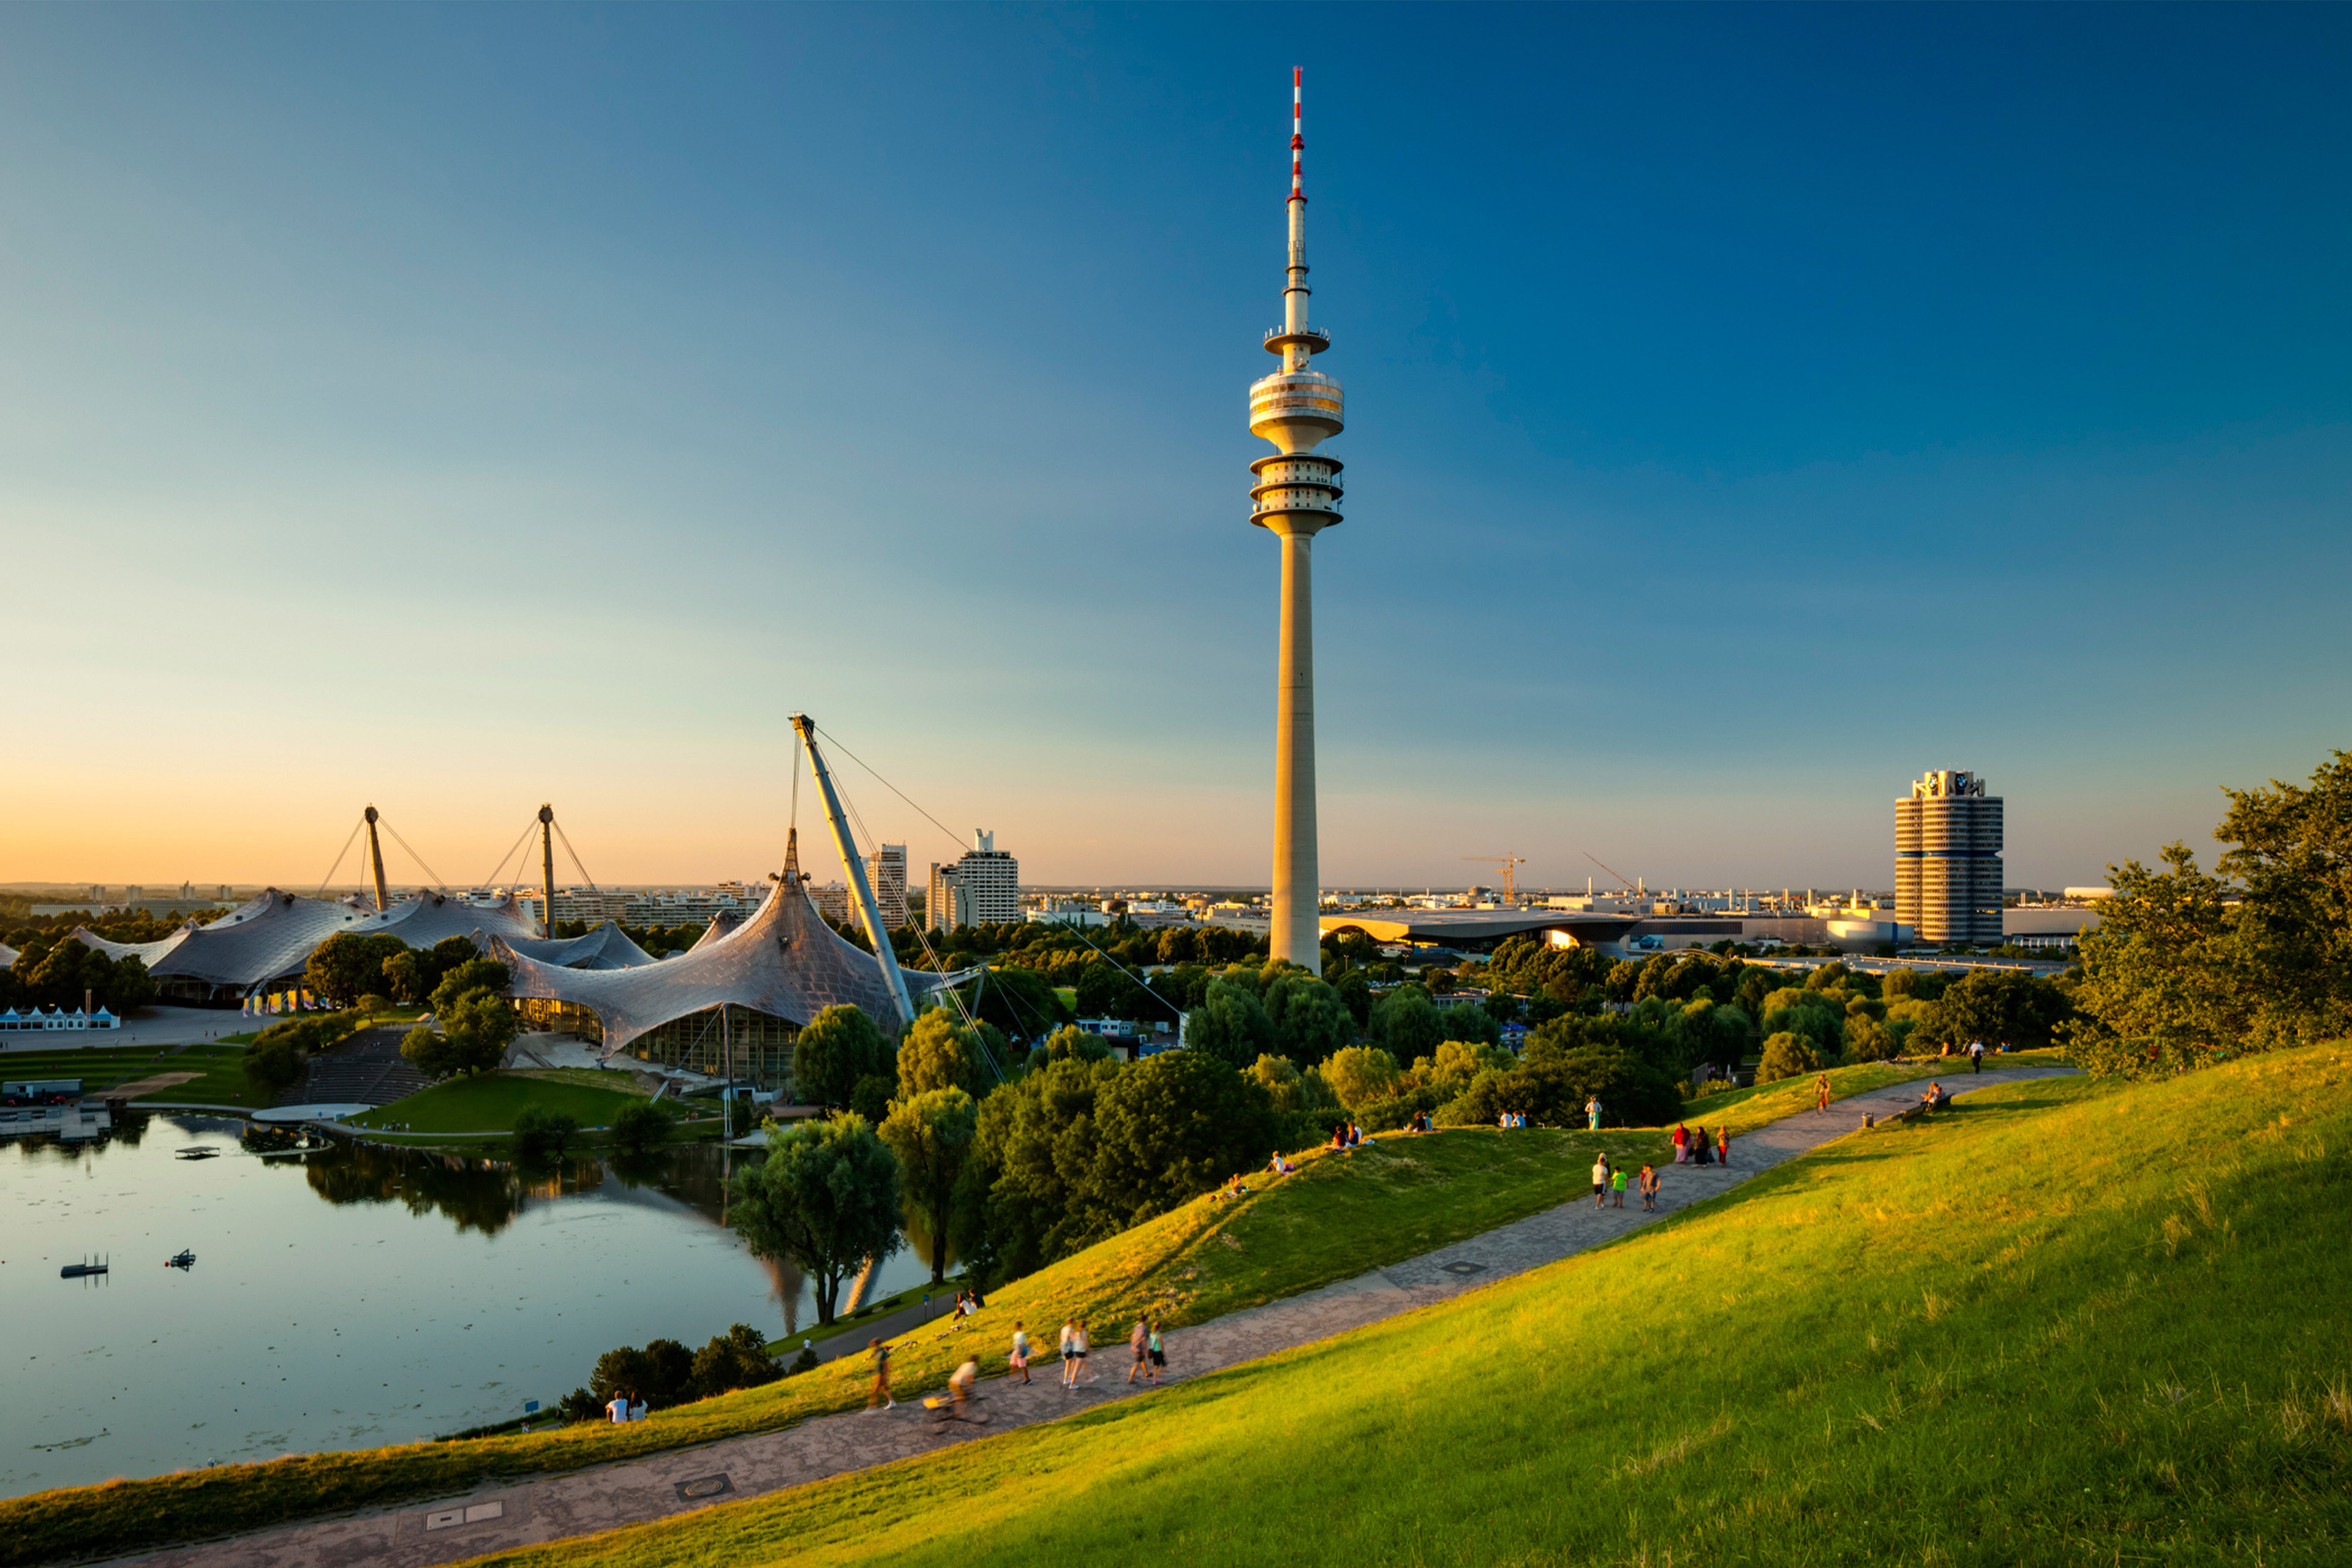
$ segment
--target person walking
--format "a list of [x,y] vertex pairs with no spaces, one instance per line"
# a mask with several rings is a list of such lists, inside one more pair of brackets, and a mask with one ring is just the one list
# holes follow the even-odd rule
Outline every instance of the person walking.
[[1160,1321],[1155,1321],[1151,1323],[1147,1342],[1147,1349],[1150,1364],[1147,1377],[1151,1384],[1156,1385],[1160,1382],[1160,1373],[1166,1366],[1165,1350],[1160,1331]]
[[1693,1142],[1693,1160],[1702,1166],[1710,1163],[1710,1152],[1708,1138],[1703,1124],[1696,1131]]
[[889,1384],[889,1365],[890,1349],[879,1337],[869,1340],[869,1354],[874,1361],[876,1375],[866,1409],[868,1414],[875,1413],[878,1403],[881,1409],[896,1408]]
[[1588,1131],[1598,1131],[1602,1110],[1601,1104],[1596,1094],[1590,1097],[1585,1110],[1588,1119]]
[[1980,1073],[1982,1069],[1982,1061],[1985,1052],[1981,1039],[1971,1042],[1970,1052],[1973,1072]]
[[1613,1168],[1611,1176],[1611,1186],[1613,1196],[1612,1206],[1621,1210],[1624,1205],[1624,1196],[1629,1174],[1621,1168]]
[[1138,1375],[1146,1372],[1148,1365],[1150,1328],[1147,1320],[1139,1317],[1130,1331],[1129,1342],[1132,1353],[1132,1363],[1127,1383],[1130,1385],[1134,1384]]
[[1678,1124],[1671,1139],[1675,1151],[1675,1163],[1688,1163],[1690,1156],[1690,1134],[1686,1125]]
[[1087,1373],[1087,1364],[1090,1351],[1090,1339],[1086,1320],[1077,1320],[1073,1347],[1076,1371],[1073,1377],[1073,1387],[1080,1381],[1093,1382],[1095,1378]]
[[1817,1079],[1816,1088],[1817,1103],[1816,1108],[1817,1111],[1824,1112],[1829,1109],[1831,1098],[1831,1085],[1827,1073],[1823,1072]]
[[1009,1368],[1019,1373],[1023,1384],[1026,1384],[1032,1382],[1029,1371],[1030,1348],[1024,1323],[1017,1321],[1013,1337]]
[[1603,1206],[1610,1169],[1607,1154],[1603,1153],[1598,1156],[1592,1170],[1592,1188],[1596,1208]]
[[1645,1163],[1642,1169],[1639,1179],[1644,1212],[1654,1213],[1659,1183],[1659,1175],[1653,1166]]
[[1717,1163],[1725,1167],[1728,1166],[1728,1143],[1727,1126],[1719,1125],[1717,1134]]
[[1061,1384],[1066,1391],[1074,1386],[1077,1363],[1076,1356],[1076,1326],[1074,1319],[1066,1319],[1060,1331],[1059,1353],[1062,1363]]

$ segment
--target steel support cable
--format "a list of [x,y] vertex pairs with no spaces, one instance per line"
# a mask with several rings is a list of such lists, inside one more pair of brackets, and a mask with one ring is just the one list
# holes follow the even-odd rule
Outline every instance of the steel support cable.
[[593,892],[598,890],[593,876],[587,872],[583,864],[572,845],[559,820],[551,819],[551,826],[572,858],[575,867]]
[[[515,858],[527,841],[530,829],[536,819],[534,817],[526,821],[526,825],[519,837],[500,858],[489,878],[481,885],[488,889],[499,886],[499,873],[504,871],[509,859]],[[520,880],[521,870],[520,861],[516,869],[516,880]]]
[[[819,731],[840,751],[887,788],[950,838],[950,842],[961,844],[961,840],[934,816],[853,752],[833,734],[817,726]],[[1073,925],[1069,928],[1094,951],[1109,961],[1123,973],[1128,973],[1118,960],[1086,936],[1082,928]],[[1149,981],[1139,968],[1133,976],[1140,986],[1164,1007],[1181,1015],[1181,1009],[1175,1008],[1150,986]],[[859,822],[860,831],[864,831],[862,818]],[[873,842],[869,834],[866,841]],[[852,805],[852,816],[856,815]]]
[[446,893],[447,889],[446,884],[422,858],[399,834],[396,828],[393,827],[388,819],[379,815],[379,820],[385,828],[427,875],[432,878],[435,885]]
[[320,886],[318,897],[323,899],[334,875],[339,870],[342,859],[347,855],[366,823],[363,815],[356,823],[350,836]]

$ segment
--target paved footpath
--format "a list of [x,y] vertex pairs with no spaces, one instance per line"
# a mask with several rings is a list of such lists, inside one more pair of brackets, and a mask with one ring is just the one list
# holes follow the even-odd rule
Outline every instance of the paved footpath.
[[[1095,1380],[1072,1394],[1058,1386],[1058,1366],[1043,1366],[1030,1385],[991,1378],[979,1388],[985,1424],[935,1426],[917,1398],[877,1416],[856,1412],[815,1417],[793,1426],[394,1510],[373,1511],[136,1558],[170,1568],[413,1568],[643,1522],[935,1451],[949,1444],[1061,1416],[1139,1393],[1124,1384],[1127,1357],[1123,1332],[1101,1346]],[[1631,1192],[1623,1210],[1575,1201],[1388,1268],[1167,1335],[1168,1382],[1201,1376],[1432,1304],[1612,1239],[1652,1220]],[[1916,1103],[1925,1079],[1797,1114],[1733,1142],[1731,1166],[1664,1166],[1660,1215],[1706,1200],[1788,1159]],[[2067,1068],[1962,1070],[1943,1078],[1952,1093],[2069,1072]]]

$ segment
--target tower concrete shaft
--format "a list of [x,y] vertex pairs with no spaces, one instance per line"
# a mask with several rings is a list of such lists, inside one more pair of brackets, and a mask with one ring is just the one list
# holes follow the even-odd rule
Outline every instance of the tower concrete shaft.
[[1282,542],[1277,692],[1275,837],[1273,858],[1271,954],[1319,973],[1319,875],[1317,816],[1310,545],[1316,533],[1339,522],[1340,463],[1315,448],[1344,427],[1343,391],[1336,379],[1309,368],[1311,356],[1329,347],[1328,334],[1309,325],[1303,182],[1303,73],[1294,70],[1294,112],[1283,324],[1265,334],[1265,348],[1281,356],[1282,369],[1254,383],[1250,395],[1250,428],[1277,450],[1254,463],[1253,522],[1272,531]]
[[388,908],[388,890],[376,825],[379,819],[377,809],[371,804],[365,807],[363,814],[367,833],[370,862],[374,886],[376,907],[380,913]]
[[542,849],[543,936],[552,939],[554,924],[555,887],[551,847],[551,834],[553,816],[551,804],[543,803],[538,813],[538,819],[541,829]]

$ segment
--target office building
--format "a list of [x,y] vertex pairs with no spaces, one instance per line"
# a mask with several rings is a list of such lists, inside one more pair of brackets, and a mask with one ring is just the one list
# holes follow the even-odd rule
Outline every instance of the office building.
[[951,865],[931,864],[926,921],[932,931],[950,931],[961,925],[1019,922],[1022,919],[1017,861],[1010,853],[994,849],[992,831],[974,830],[974,847]]
[[2002,939],[2002,798],[1990,795],[1984,779],[1963,770],[1932,770],[1913,784],[1910,796],[1896,803],[1896,922],[1916,931],[1916,940],[1926,944],[1999,945]]
[[902,844],[877,844],[867,866],[877,905],[886,929],[896,930],[908,923],[906,898],[906,847]]

